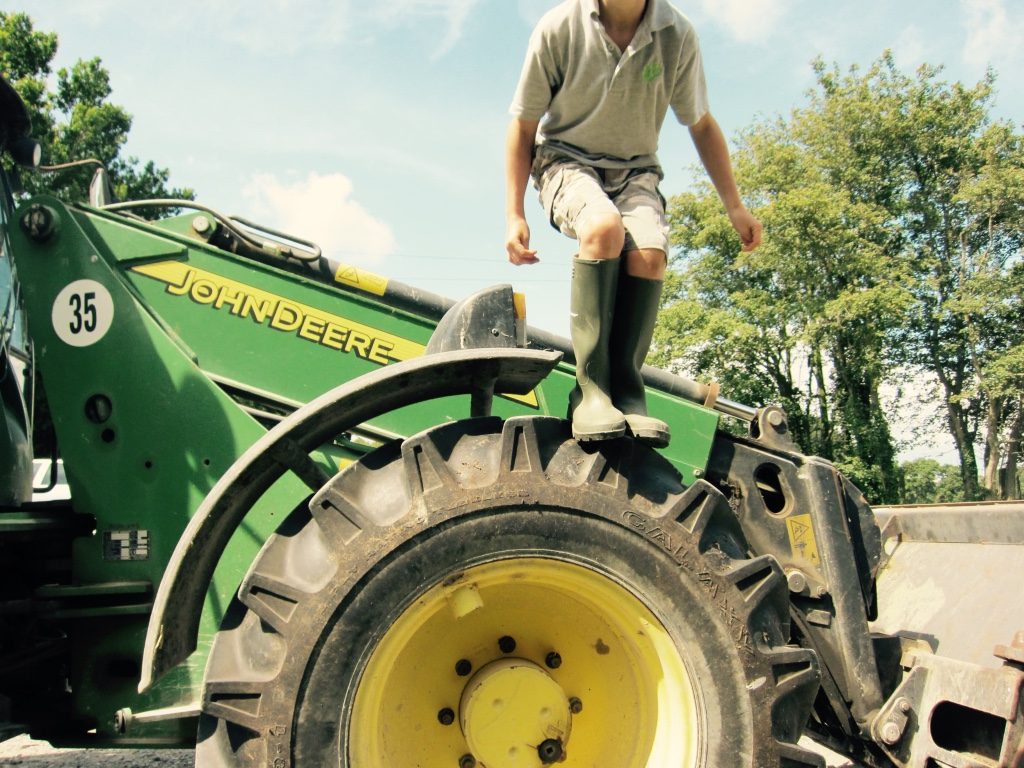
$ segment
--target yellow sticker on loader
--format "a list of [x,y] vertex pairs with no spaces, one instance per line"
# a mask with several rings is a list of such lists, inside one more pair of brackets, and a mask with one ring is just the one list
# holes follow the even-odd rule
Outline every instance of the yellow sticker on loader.
[[387,290],[388,279],[355,267],[341,264],[336,271],[334,278],[337,283],[358,289],[377,296],[383,296]]
[[820,558],[813,528],[811,514],[793,515],[786,519],[786,523],[793,556],[814,566],[820,565]]

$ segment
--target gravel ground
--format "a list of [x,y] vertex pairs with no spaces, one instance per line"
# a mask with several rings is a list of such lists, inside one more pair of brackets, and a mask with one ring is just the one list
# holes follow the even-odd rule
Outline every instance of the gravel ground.
[[0,744],[0,766],[23,766],[27,768],[193,768],[194,759],[192,750],[168,750],[56,749],[45,742],[35,741],[26,736],[18,736]]
[[[44,742],[34,741],[25,736],[19,736],[0,744],[0,766],[24,766],[28,768],[193,768],[194,760],[191,750],[103,750],[55,749]],[[829,768],[858,768],[855,764],[804,739],[803,746],[814,747],[825,756]]]

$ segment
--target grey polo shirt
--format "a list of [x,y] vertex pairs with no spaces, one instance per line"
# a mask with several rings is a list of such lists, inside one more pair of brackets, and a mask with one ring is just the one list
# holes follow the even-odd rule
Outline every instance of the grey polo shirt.
[[566,155],[596,167],[612,168],[657,167],[658,136],[669,106],[683,125],[694,125],[708,110],[707,91],[697,35],[690,21],[666,0],[648,0],[647,11],[629,47],[622,53],[601,25],[597,0],[566,0],[543,16],[532,35],[510,112],[516,118],[541,121],[537,139],[541,152]]

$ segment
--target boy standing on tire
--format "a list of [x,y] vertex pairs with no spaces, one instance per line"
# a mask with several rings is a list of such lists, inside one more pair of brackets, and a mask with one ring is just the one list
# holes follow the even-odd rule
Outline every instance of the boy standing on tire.
[[580,243],[573,265],[570,307],[570,333],[577,363],[577,385],[569,401],[574,435],[578,440],[604,440],[630,434],[659,448],[669,444],[668,425],[648,415],[640,370],[651,343],[667,261],[668,227],[658,183],[663,175],[656,156],[658,136],[669,106],[685,126],[742,242],[743,251],[753,251],[761,241],[761,225],[740,202],[723,133],[709,111],[699,43],[690,21],[666,0],[566,0],[543,16],[531,37],[520,80],[513,99],[506,148],[507,204],[507,253],[514,265],[536,263],[523,203],[527,180],[532,176],[551,224]]

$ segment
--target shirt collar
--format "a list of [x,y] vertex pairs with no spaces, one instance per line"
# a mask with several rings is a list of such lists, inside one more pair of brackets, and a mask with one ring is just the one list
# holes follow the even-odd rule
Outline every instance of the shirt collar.
[[[656,31],[672,25],[674,20],[671,7],[666,0],[648,0],[648,6],[644,17],[641,21],[637,34],[637,43],[646,44],[650,39],[650,34]],[[595,21],[599,20],[600,12],[598,0],[582,0],[584,8]]]
[[648,6],[644,21],[645,24],[649,23],[651,31],[656,31],[672,25],[674,21],[673,9],[667,0],[648,0]]

